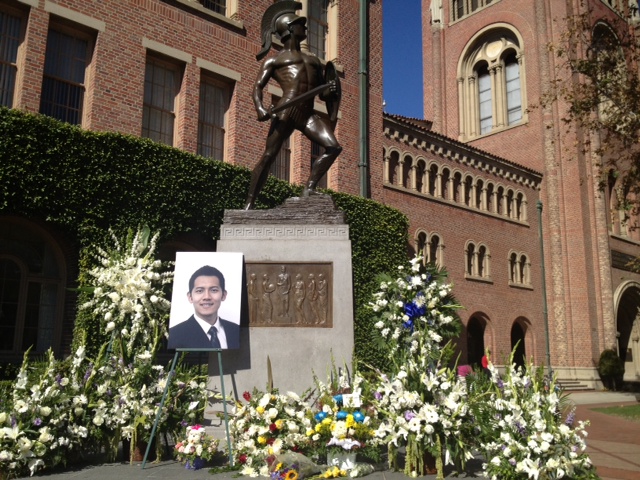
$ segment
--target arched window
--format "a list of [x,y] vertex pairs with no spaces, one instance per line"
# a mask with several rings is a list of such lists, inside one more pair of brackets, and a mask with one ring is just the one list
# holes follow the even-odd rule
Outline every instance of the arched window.
[[454,202],[459,203],[461,198],[462,198],[462,191],[461,193],[462,185],[462,174],[459,172],[455,172],[453,180],[453,200]]
[[460,140],[469,140],[526,121],[526,113],[524,79],[524,61],[521,37],[508,24],[499,24],[485,28],[469,42],[460,60],[458,67],[460,126]]
[[494,185],[491,183],[487,183],[486,190],[486,210],[490,212],[495,213],[495,208],[494,189]]
[[438,170],[438,165],[432,164],[429,169],[428,182],[428,193],[433,196],[436,196],[437,192]]
[[437,234],[431,234],[429,239],[428,250],[428,261],[440,267],[444,266],[443,255],[443,247],[440,236]]
[[524,194],[521,192],[516,193],[515,206],[516,219],[520,221],[526,221],[527,219],[525,206],[526,202]]
[[509,279],[510,283],[516,283],[518,276],[518,255],[514,252],[510,254],[509,259]]
[[17,220],[4,219],[0,221],[0,352],[13,353],[23,352],[30,348],[35,352],[43,352],[51,347],[58,348],[62,319],[65,290],[66,270],[60,248],[46,232],[31,224]]
[[505,200],[504,187],[500,186],[498,186],[496,192],[496,208],[495,213],[500,214],[498,215],[503,215],[505,211],[504,204]]
[[485,276],[485,272],[486,252],[486,247],[482,246],[481,245],[478,249],[477,258],[478,256],[477,266],[478,266],[477,270],[477,274],[480,278],[481,277]]
[[510,218],[514,218],[514,194],[513,190],[509,189],[507,190],[506,199],[506,216]]
[[418,160],[416,167],[416,190],[421,193],[425,193],[424,192],[426,181],[426,163],[422,160]]
[[476,262],[476,253],[475,244],[471,242],[468,242],[465,254],[466,261],[465,265],[466,265],[465,273],[471,276],[475,275],[476,267],[475,268]]
[[427,233],[420,231],[416,238],[416,250],[418,255],[422,257],[423,264],[426,264],[428,260],[427,239]]
[[467,176],[464,181],[463,189],[464,191],[464,204],[468,206],[472,206],[472,199],[473,181],[472,177],[468,176]]
[[405,155],[403,159],[402,166],[402,185],[406,188],[412,188],[411,172],[412,166],[413,161],[411,155]]
[[449,200],[450,198],[450,170],[447,168],[443,168],[441,176],[441,198]]
[[479,209],[484,209],[483,194],[484,196],[484,183],[482,180],[478,179],[476,182],[475,189],[475,207]]
[[519,283],[524,284],[529,284],[529,262],[527,256],[524,254],[520,256],[519,263]]
[[394,185],[398,184],[400,162],[399,158],[399,154],[397,151],[393,151],[389,154],[388,169],[388,183]]

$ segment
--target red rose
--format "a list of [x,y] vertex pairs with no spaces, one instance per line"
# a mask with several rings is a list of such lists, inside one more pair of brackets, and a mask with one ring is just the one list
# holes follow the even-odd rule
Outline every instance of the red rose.
[[246,391],[243,393],[243,397],[248,403],[251,399],[251,395],[250,392]]
[[275,423],[271,423],[273,424],[270,424],[269,429],[271,432],[274,432],[278,430],[278,429]]
[[238,457],[238,461],[242,464],[245,464],[247,461],[247,456],[246,454],[242,454]]
[[269,445],[273,445],[274,441],[275,443],[275,438],[269,438],[266,443]]

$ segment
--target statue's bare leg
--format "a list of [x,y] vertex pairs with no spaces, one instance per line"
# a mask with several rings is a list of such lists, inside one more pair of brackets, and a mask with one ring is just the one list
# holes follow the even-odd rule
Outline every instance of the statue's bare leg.
[[318,183],[327,172],[342,150],[336,138],[328,120],[317,115],[313,115],[309,120],[303,132],[308,138],[324,148],[324,153],[314,163],[306,185],[303,192],[303,196],[308,196],[315,193],[316,189]]
[[262,189],[268,178],[270,167],[275,160],[281,147],[284,142],[293,132],[293,128],[286,123],[278,120],[274,120],[271,125],[267,139],[265,150],[261,158],[252,171],[249,192],[244,209],[248,210],[253,208],[258,194]]

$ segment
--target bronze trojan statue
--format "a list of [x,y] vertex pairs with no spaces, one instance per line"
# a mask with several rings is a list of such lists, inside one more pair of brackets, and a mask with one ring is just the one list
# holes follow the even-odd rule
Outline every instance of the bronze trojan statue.
[[[328,61],[325,66],[316,56],[301,51],[300,44],[306,37],[306,19],[294,13],[303,7],[299,1],[281,0],[267,8],[262,19],[263,48],[256,56],[259,61],[270,51],[272,34],[277,34],[284,46],[277,55],[267,58],[261,65],[253,91],[253,99],[259,121],[271,120],[264,153],[252,172],[250,187],[245,209],[251,209],[268,176],[270,167],[275,160],[283,143],[296,129],[324,149],[322,156],[315,162],[304,190],[304,196],[314,193],[318,182],[326,173],[342,150],[334,134],[341,94],[339,79],[334,65]],[[275,106],[267,108],[263,105],[263,90],[272,78],[280,85],[283,94]],[[314,99],[317,94],[327,104],[328,116],[314,111]]]

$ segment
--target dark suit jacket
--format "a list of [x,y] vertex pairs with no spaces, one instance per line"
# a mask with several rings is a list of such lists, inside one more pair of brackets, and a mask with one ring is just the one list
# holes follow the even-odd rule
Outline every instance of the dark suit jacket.
[[[202,329],[193,315],[187,320],[169,329],[168,349],[182,348],[186,349],[193,348],[212,348],[207,334]],[[235,349],[239,348],[239,325],[229,321],[219,318],[218,320],[223,328],[225,333],[228,349]]]

